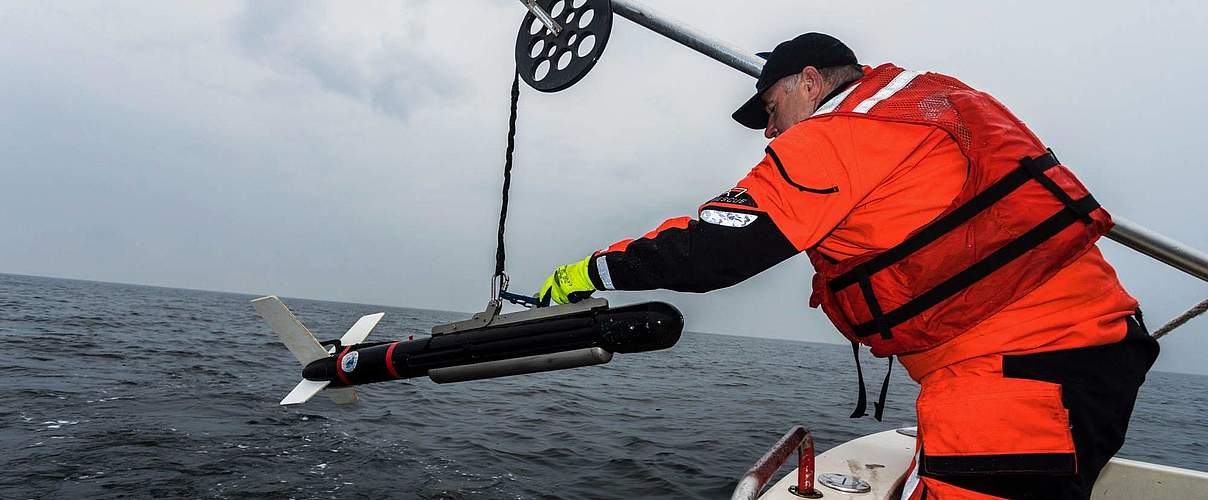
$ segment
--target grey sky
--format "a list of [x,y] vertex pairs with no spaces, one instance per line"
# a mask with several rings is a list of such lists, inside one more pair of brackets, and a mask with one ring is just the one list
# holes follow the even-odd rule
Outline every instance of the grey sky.
[[[483,307],[492,265],[514,37],[523,9],[515,0],[464,2],[407,0],[367,2],[260,1],[164,2],[9,1],[0,8],[0,271],[466,311]],[[1071,165],[1111,211],[1204,250],[1208,248],[1204,211],[1203,117],[1207,115],[1208,9],[1195,2],[863,2],[650,0],[649,5],[739,46],[762,50],[803,31],[826,31],[846,40],[865,64],[884,62],[954,74],[1004,101]],[[751,91],[754,80],[619,18],[603,58],[586,80],[557,95],[522,90],[508,250],[514,291],[532,291],[555,265],[576,260],[616,240],[641,234],[668,217],[691,214],[698,204],[733,185],[762,155],[763,137],[731,122],[727,116]],[[841,339],[820,313],[805,306],[811,270],[800,256],[734,288],[706,294],[608,294],[615,301],[661,298],[681,307],[692,330],[836,342]],[[1208,296],[1208,286],[1106,241],[1100,245],[1155,324]],[[1164,340],[1159,369],[1208,373],[1208,320],[1201,319]]]

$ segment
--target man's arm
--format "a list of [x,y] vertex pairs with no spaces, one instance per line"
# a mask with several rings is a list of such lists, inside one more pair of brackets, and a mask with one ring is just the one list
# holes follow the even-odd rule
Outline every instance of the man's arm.
[[747,279],[797,254],[797,250],[782,233],[767,214],[756,209],[742,209],[706,203],[699,211],[700,220],[684,217],[670,219],[653,231],[637,239],[621,241],[596,254],[589,264],[589,275],[598,290],[644,290],[660,288],[686,292],[705,292],[731,286]]
[[683,217],[671,219],[640,238],[621,241],[579,262],[559,267],[538,293],[538,297],[552,296],[561,303],[573,292],[664,289],[693,292],[704,292],[735,285],[817,244],[832,233],[879,180],[862,173],[861,187],[853,190],[852,166],[845,164],[841,157],[859,157],[839,152],[853,149],[847,128],[805,123],[797,125],[770,143],[764,159],[733,188],[698,208],[697,218]]
[[622,241],[594,254],[589,261],[588,274],[597,290],[645,290],[658,288],[690,292],[705,292],[737,284],[805,250],[826,236],[850,211],[854,202],[845,188],[847,180],[841,169],[833,167],[836,159],[826,153],[808,154],[809,149],[825,151],[830,148],[811,148],[807,137],[785,137],[769,145],[765,159],[731,190],[703,204],[698,210],[698,219],[683,217],[671,219],[640,238]]

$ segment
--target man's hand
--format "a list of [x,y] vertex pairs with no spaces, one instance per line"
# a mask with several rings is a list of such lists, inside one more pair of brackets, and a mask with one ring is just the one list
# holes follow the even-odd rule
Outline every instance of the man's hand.
[[546,281],[536,296],[542,305],[549,305],[551,300],[559,304],[563,304],[580,301],[588,297],[596,290],[588,274],[588,266],[592,255],[578,262],[557,267],[553,273]]

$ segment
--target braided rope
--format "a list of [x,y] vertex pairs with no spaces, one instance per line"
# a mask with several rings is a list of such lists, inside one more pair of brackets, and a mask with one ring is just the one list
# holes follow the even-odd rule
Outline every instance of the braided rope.
[[[520,94],[519,83],[519,72],[516,72],[511,87],[511,92],[509,125],[505,158],[504,174],[502,192],[502,200],[498,227],[495,274],[496,278],[505,272],[505,251],[504,238],[509,199],[509,194],[515,144],[518,99]],[[503,289],[506,289],[506,283],[504,283]]]
[[1155,331],[1152,335],[1153,338],[1158,339],[1175,329],[1179,327],[1208,310],[1208,300],[1207,298],[1181,315],[1173,319]]

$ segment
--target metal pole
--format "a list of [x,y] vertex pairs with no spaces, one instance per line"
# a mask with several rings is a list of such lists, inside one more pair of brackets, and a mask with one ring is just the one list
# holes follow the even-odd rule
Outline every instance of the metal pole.
[[[692,27],[672,19],[632,0],[612,0],[613,11],[621,16],[753,77],[757,77],[764,61],[751,53],[721,40],[715,39]],[[1192,247],[1154,232],[1126,219],[1114,217],[1115,225],[1106,237],[1202,280],[1208,281],[1208,256]]]
[[1137,224],[1127,219],[1113,216],[1115,224],[1108,237],[1123,245],[1190,274],[1208,282],[1208,256],[1194,248],[1176,240],[1171,239]]
[[636,2],[627,0],[612,0],[613,12],[629,20],[669,38],[733,68],[757,78],[763,65],[763,61],[752,53],[723,41],[715,39],[691,26],[673,20]]

